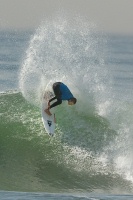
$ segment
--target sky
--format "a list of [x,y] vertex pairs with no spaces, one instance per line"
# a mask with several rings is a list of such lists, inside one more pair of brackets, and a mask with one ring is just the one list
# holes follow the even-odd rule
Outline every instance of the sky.
[[54,18],[59,12],[63,10],[63,12],[67,13],[71,20],[74,14],[84,17],[90,23],[94,23],[97,25],[98,29],[107,32],[111,33],[129,35],[133,35],[133,0],[0,0],[0,29],[35,29],[39,26],[42,21],[49,20],[53,17]]

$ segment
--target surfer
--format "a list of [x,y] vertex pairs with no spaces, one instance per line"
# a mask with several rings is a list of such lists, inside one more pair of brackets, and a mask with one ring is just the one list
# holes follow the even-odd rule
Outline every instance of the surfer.
[[[45,111],[48,115],[52,115],[51,114],[49,110],[54,107],[61,104],[62,102],[62,100],[66,100],[68,101],[68,105],[72,105],[76,104],[77,100],[73,95],[69,89],[64,83],[60,82],[55,82],[53,85],[53,89],[55,96],[56,97],[51,98],[48,102],[48,107],[49,108],[45,109]],[[53,100],[57,99],[57,101],[50,105],[50,101],[51,103]]]

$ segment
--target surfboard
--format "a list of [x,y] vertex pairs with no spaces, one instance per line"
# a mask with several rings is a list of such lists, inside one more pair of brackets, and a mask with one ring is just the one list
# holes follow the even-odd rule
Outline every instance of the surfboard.
[[53,97],[53,93],[49,91],[45,91],[45,92],[42,98],[42,102],[41,111],[43,124],[45,129],[49,136],[54,136],[55,130],[55,117],[54,110],[52,111],[51,109],[50,111],[52,115],[50,117],[44,110],[48,107],[48,103],[49,99]]

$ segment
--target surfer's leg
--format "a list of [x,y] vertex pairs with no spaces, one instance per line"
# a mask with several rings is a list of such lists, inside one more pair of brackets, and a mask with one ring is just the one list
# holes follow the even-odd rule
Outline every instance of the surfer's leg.
[[61,104],[62,102],[62,100],[61,99],[57,99],[57,101],[55,102],[49,107],[50,109],[56,106]]
[[57,82],[53,84],[53,89],[54,93],[57,98],[60,98],[61,96],[60,86],[61,82]]
[[52,115],[50,111],[50,109],[56,106],[61,104],[62,102],[62,100],[61,99],[57,99],[56,103],[55,101],[51,106],[48,107],[50,108],[45,109],[45,111],[48,115]]
[[50,117],[52,115],[50,111],[48,110],[50,109],[45,109],[45,111]]

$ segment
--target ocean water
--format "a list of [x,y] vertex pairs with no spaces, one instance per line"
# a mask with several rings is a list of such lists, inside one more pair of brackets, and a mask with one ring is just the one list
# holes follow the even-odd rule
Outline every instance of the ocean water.
[[[100,200],[126,200],[133,199],[133,104],[133,36],[112,35],[98,32],[94,26],[88,22],[77,20],[72,23],[64,19],[59,19],[54,21],[45,21],[34,31],[0,31],[0,142],[0,200],[13,199],[50,199],[75,200],[79,199]],[[46,133],[42,123],[40,109],[41,97],[47,84],[51,84],[56,81],[61,81],[68,85],[74,95],[78,99],[76,106],[68,106],[66,102],[56,108],[55,112],[57,120],[55,136],[51,138]]]

